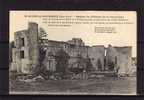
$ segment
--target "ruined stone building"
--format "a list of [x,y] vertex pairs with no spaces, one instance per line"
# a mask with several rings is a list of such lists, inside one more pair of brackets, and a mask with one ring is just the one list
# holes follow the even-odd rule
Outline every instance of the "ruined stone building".
[[28,28],[27,30],[23,30],[15,32],[14,35],[14,40],[15,48],[12,49],[12,62],[11,66],[12,70],[17,70],[18,72],[29,73],[32,68],[33,67],[38,63],[38,59],[39,55],[38,50],[38,25],[34,23],[29,23]]
[[[44,48],[46,52],[45,57],[43,63],[47,69],[48,70],[52,71],[56,71],[56,55],[59,50],[64,50],[65,53],[69,55],[68,66],[66,67],[77,67],[77,62],[80,56],[84,59],[79,67],[85,67],[85,59],[89,58],[91,62],[94,71],[116,71],[121,74],[127,74],[128,70],[131,68],[131,59],[132,47],[113,47],[110,45],[106,48],[102,45],[87,46],[80,38],[73,38],[72,40],[66,41],[57,41],[45,39],[42,40],[43,43],[41,44]],[[28,29],[15,32],[14,40],[14,44],[15,46],[12,50],[12,61],[10,67],[11,70],[14,70],[18,72],[25,73],[31,73],[32,69],[35,68],[38,63],[39,55],[39,47],[38,42],[39,40],[38,25],[39,24],[30,22],[28,25]]]

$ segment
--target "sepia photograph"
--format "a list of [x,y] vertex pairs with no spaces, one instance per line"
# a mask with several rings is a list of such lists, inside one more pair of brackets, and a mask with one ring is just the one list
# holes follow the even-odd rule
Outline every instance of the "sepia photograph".
[[137,36],[137,15],[135,11],[9,11],[9,76],[9,94],[25,94],[32,95],[30,94],[43,95],[136,95],[137,93]]

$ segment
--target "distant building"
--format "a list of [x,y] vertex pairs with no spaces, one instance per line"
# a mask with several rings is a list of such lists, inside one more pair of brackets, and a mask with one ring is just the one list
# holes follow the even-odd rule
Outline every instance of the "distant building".
[[[130,47],[112,47],[110,44],[108,48],[105,48],[104,45],[87,46],[80,38],[72,38],[74,39],[65,42],[61,41],[57,41],[45,39],[42,40],[43,43],[40,45],[43,46],[46,51],[45,59],[44,59],[43,63],[46,68],[51,71],[56,71],[56,63],[57,63],[55,59],[57,55],[56,54],[58,51],[62,49],[63,50],[70,56],[70,58],[68,62],[68,68],[77,66],[77,62],[79,58],[80,57],[84,59],[81,64],[80,66],[83,67],[85,66],[85,59],[90,59],[90,61],[92,65],[94,71],[106,71],[104,70],[111,71],[118,71],[118,73],[126,74],[131,67],[131,54],[132,48]],[[36,67],[38,65],[39,53],[38,40],[39,42],[38,33],[38,25],[39,24],[30,22],[28,25],[28,28],[29,29],[16,32],[15,31],[14,42],[14,48],[12,48],[12,57],[11,70],[16,70],[17,72],[26,73],[32,73],[32,69]]]

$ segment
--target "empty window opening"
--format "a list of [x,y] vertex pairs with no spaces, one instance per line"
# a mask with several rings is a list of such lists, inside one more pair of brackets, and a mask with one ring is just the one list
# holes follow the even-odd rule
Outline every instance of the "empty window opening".
[[21,38],[22,44],[22,46],[25,46],[24,39],[25,38]]
[[20,51],[20,58],[23,59],[24,57],[24,51]]

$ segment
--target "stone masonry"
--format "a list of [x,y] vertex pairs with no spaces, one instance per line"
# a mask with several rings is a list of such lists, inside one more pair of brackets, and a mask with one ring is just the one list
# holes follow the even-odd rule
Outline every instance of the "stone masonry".
[[[68,64],[70,64],[66,67],[70,67],[72,66],[74,67],[77,60],[78,56],[80,56],[85,59],[89,57],[94,71],[116,71],[120,74],[129,74],[127,73],[131,68],[131,56],[132,48],[131,46],[123,47],[114,47],[110,45],[107,48],[102,45],[97,45],[91,46],[85,45],[85,43],[79,38],[72,38],[74,39],[65,42],[63,41],[57,41],[45,39],[42,40],[43,42],[42,46],[45,48],[46,52],[45,58],[43,62],[46,68],[51,71],[56,71],[56,63],[55,59],[56,53],[57,52],[61,49],[63,49],[70,57]],[[10,70],[14,70],[21,73],[25,73],[29,74],[32,73],[32,69],[36,67],[38,65],[39,53],[38,48],[39,50],[38,43],[38,24],[36,23],[30,22],[28,25],[28,29],[26,30],[19,31],[15,32],[14,41],[15,46],[16,47],[12,48],[12,59],[11,66]]]

